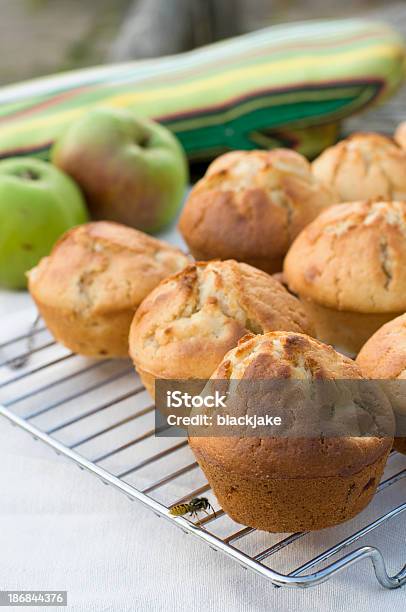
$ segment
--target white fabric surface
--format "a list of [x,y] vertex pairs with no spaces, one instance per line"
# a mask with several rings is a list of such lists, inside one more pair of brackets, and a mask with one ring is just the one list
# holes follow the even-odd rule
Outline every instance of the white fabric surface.
[[[263,578],[242,569],[239,565],[158,518],[150,512],[76,467],[4,420],[0,418],[0,589],[59,589],[68,591],[68,609],[77,612],[171,611],[198,610],[233,612],[274,610],[281,611],[308,610],[314,612],[339,611],[349,609],[359,612],[401,611],[406,609],[406,589],[389,592],[378,586],[369,562],[355,566],[317,588],[306,590],[275,589]],[[391,573],[397,572],[406,561],[405,516],[366,538],[365,543],[379,546],[385,554]],[[8,336],[28,318],[22,309],[31,303],[25,293],[0,292],[0,339]],[[315,554],[317,544],[323,536],[327,540],[331,535],[319,534],[298,543],[297,550]],[[404,479],[393,494],[393,505],[404,502],[406,484]],[[406,458],[397,457],[397,466],[406,467]],[[376,504],[385,504],[383,495]]]

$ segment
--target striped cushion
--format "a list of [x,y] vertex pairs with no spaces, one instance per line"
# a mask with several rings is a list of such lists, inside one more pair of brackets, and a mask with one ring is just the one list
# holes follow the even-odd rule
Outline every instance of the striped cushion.
[[0,92],[0,157],[15,155],[36,154],[46,158],[52,143],[70,121],[95,105],[132,108],[141,116],[151,117],[166,125],[178,136],[190,158],[209,158],[229,149],[243,149],[289,145],[311,156],[335,140],[339,120],[391,95],[404,79],[405,47],[399,35],[385,24],[356,20],[306,22],[285,26],[275,26],[176,56],[106,66],[67,73],[4,88]]

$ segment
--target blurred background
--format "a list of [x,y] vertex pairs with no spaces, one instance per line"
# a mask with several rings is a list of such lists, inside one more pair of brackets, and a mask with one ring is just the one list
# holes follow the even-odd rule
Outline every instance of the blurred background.
[[276,23],[315,18],[329,18],[362,15],[382,17],[406,33],[406,9],[404,1],[394,0],[381,1],[371,0],[306,0],[299,1],[281,0],[0,0],[0,85],[61,71],[113,61],[120,61],[180,52],[220,39]]

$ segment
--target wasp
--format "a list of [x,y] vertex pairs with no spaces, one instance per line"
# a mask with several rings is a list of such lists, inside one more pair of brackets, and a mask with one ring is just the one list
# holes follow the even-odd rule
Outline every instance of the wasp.
[[195,498],[191,499],[189,503],[178,504],[171,507],[169,511],[171,515],[176,516],[183,516],[188,514],[192,517],[196,517],[200,525],[200,521],[198,518],[198,512],[202,511],[209,515],[208,509],[212,510],[215,517],[216,515],[215,510],[209,502],[207,498],[201,497],[203,498]]

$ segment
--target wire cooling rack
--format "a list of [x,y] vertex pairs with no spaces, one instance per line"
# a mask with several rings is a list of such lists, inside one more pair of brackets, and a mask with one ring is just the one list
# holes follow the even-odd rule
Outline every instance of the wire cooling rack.
[[[404,521],[406,508],[405,497],[406,457],[395,453],[390,455],[386,471],[373,501],[361,515],[341,526],[314,533],[269,534],[236,524],[219,507],[202,472],[194,459],[185,439],[154,437],[154,406],[128,361],[114,360],[91,361],[75,355],[54,341],[40,321],[38,326],[29,333],[15,337],[0,345],[0,415],[96,476],[104,483],[113,486],[133,500],[137,500],[165,519],[232,558],[245,568],[252,570],[271,581],[277,587],[310,587],[324,582],[351,565],[367,559],[371,562],[377,579],[382,586],[391,590],[406,584],[406,565],[395,575],[389,575],[383,554],[377,546],[368,545],[368,537],[381,535],[381,542],[385,542],[385,529],[395,521]],[[215,510],[198,522],[168,514],[170,506],[201,495],[208,497]]]

